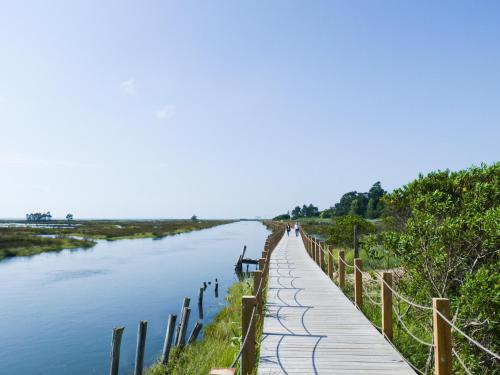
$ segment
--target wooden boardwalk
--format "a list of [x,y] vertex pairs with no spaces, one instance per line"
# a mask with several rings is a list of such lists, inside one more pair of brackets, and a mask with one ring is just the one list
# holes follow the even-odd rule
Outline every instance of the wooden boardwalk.
[[400,355],[368,320],[348,299],[308,255],[300,237],[296,237],[292,230],[289,238],[285,235],[272,253],[269,272],[269,283],[259,363],[258,374],[398,374],[416,374]]

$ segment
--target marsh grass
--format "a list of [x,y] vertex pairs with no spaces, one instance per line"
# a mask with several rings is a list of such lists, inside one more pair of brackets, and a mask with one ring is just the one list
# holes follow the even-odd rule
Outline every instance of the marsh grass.
[[[95,245],[95,239],[116,240],[122,239],[145,238],[159,239],[169,235],[174,235],[196,230],[204,229],[232,222],[225,220],[205,220],[201,221],[183,220],[123,220],[117,221],[105,220],[73,221],[72,225],[48,227],[8,227],[0,228],[0,260],[9,257],[33,255],[50,251],[58,251],[71,248],[87,248]],[[65,222],[54,221],[49,224],[60,224]],[[51,235],[56,237],[43,237],[39,235]]]
[[241,299],[243,295],[252,295],[252,289],[251,279],[234,284],[230,287],[225,297],[227,304],[219,313],[212,322],[204,328],[204,336],[200,341],[188,346],[183,350],[174,349],[171,353],[170,361],[168,367],[161,364],[159,362],[150,367],[145,373],[147,375],[189,375],[208,374],[211,368],[218,367],[229,367],[239,351],[242,333],[241,330]]

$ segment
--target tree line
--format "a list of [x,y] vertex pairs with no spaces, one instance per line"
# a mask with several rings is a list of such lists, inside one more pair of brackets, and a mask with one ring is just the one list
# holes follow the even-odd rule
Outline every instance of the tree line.
[[341,197],[340,201],[336,203],[331,207],[322,211],[312,204],[307,205],[297,206],[290,212],[276,216],[273,220],[295,220],[301,218],[319,217],[324,218],[338,217],[346,215],[353,215],[365,218],[372,219],[380,217],[384,211],[384,203],[382,199],[387,193],[382,187],[379,181],[372,185],[368,192],[361,192],[353,191],[346,193]]
[[[41,222],[50,221],[52,220],[52,216],[50,211],[43,213],[38,212],[34,213],[29,213],[25,215],[26,217],[26,221],[31,222]],[[69,213],[65,216],[67,221],[71,221],[74,219],[73,214]]]

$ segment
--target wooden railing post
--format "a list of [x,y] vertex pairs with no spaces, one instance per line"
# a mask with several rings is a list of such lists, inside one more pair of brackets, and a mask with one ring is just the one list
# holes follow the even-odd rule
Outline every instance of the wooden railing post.
[[266,261],[265,258],[262,258],[258,259],[259,266],[259,270],[261,270],[261,272],[264,268],[265,262]]
[[433,298],[433,320],[434,342],[435,375],[452,375],[452,345],[451,326],[436,312],[438,311],[449,320],[451,321],[450,312],[450,306],[449,299],[441,298]]
[[358,237],[359,237],[358,229],[357,225],[354,225],[353,228],[353,240],[354,254],[354,258],[359,258],[359,241]]
[[392,317],[392,292],[390,288],[392,285],[392,272],[382,272],[381,288],[382,314],[382,333],[388,340],[392,341],[393,336]]
[[331,280],[333,280],[333,256],[331,252],[329,250],[329,246],[326,247],[326,248],[328,256],[328,275]]
[[253,272],[253,287],[254,295],[256,299],[257,310],[259,314],[262,314],[262,288],[261,286],[261,291],[258,293],[259,286],[261,282],[263,272],[260,270]]
[[363,304],[362,285],[362,275],[361,271],[362,267],[362,261],[359,257],[354,259],[354,263],[355,269],[354,267],[355,281],[355,305],[360,309],[361,309]]
[[[256,360],[255,317],[252,322],[252,315],[253,309],[256,303],[256,299],[255,296],[242,296],[242,345],[244,345],[242,349],[240,370],[241,368],[241,375],[252,375],[255,365]],[[248,336],[246,342],[244,340],[247,332],[248,332]]]
[[345,263],[344,265],[345,259],[345,252],[344,250],[340,250],[338,256],[338,266],[339,272],[338,276],[339,280],[339,286],[341,290],[345,287]]
[[320,268],[323,272],[324,268],[324,261],[323,244],[321,240],[318,240],[318,245],[319,263]]
[[112,339],[110,365],[110,375],[118,375],[119,367],[120,351],[121,343],[124,327],[119,327],[113,329]]

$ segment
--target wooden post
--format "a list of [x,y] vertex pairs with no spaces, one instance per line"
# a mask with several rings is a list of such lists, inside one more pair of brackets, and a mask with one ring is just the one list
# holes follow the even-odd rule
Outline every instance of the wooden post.
[[333,281],[333,257],[332,252],[329,251],[329,247],[327,247],[328,259],[328,275],[331,281],[332,279]]
[[259,270],[261,270],[261,272],[264,268],[265,264],[265,258],[261,258],[258,260],[259,264]]
[[319,263],[320,267],[323,272],[324,269],[324,261],[325,263],[324,254],[324,245],[323,241],[318,241],[319,257],[320,262]]
[[388,340],[392,341],[393,336],[392,317],[392,290],[388,287],[392,287],[392,272],[382,272],[381,288],[382,314],[382,333]]
[[362,275],[361,271],[362,267],[362,260],[359,258],[355,258],[354,261],[355,270],[354,268],[355,280],[355,305],[360,309],[361,309],[363,304],[362,287]]
[[203,294],[204,290],[203,287],[201,287],[199,288],[198,299],[198,305],[202,305],[203,303]]
[[180,333],[178,345],[180,348],[184,347],[185,343],[185,338],[189,321],[190,313],[191,309],[188,307],[183,308],[183,313],[181,319],[181,325],[179,335]]
[[313,246],[314,260],[317,264],[318,262],[317,251],[317,247],[316,240],[317,239],[313,238]]
[[135,364],[134,375],[142,375],[143,370],[144,358],[145,345],[147,329],[147,321],[140,321],[138,329],[137,340],[136,351]]
[[353,236],[354,254],[354,258],[359,258],[359,246],[358,233],[358,229],[357,225],[354,225],[353,230]]
[[[245,344],[242,350],[240,367],[241,371],[241,375],[251,375],[254,369],[256,360],[255,323],[256,323],[255,317],[252,322],[252,314],[256,301],[255,296],[242,296],[242,345]],[[244,339],[247,332],[248,332],[248,337],[245,343]]]
[[121,341],[124,329],[124,327],[118,327],[113,329],[112,340],[111,350],[110,367],[110,375],[118,375],[119,367],[120,351]]
[[433,298],[433,321],[434,341],[435,375],[452,375],[452,345],[451,326],[436,312],[438,311],[450,321],[451,321],[449,299],[441,298]]
[[179,345],[180,332],[181,325],[182,323],[183,311],[185,307],[189,307],[190,302],[190,298],[186,297],[184,297],[182,306],[180,312],[179,316],[180,318],[179,323],[176,329],[176,333],[175,344],[178,345]]
[[262,271],[258,270],[258,271],[253,272],[253,284],[254,282],[253,288],[253,292],[256,298],[257,311],[258,311],[260,315],[262,312],[262,290],[258,293],[257,293],[259,286],[261,282],[262,275]]
[[194,326],[192,331],[190,335],[187,343],[188,345],[195,341],[197,337],[201,331],[203,324],[199,322],[196,322],[195,326]]
[[177,316],[174,314],[170,314],[168,318],[168,322],[167,327],[166,334],[163,347],[161,360],[162,364],[167,365],[168,363],[169,355],[172,344],[176,321]]
[[339,286],[342,290],[345,286],[345,263],[344,265],[345,257],[345,252],[344,250],[340,250],[338,256],[338,261],[339,275],[338,273],[339,281]]

